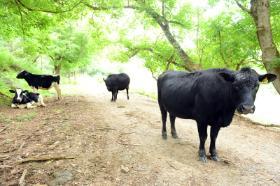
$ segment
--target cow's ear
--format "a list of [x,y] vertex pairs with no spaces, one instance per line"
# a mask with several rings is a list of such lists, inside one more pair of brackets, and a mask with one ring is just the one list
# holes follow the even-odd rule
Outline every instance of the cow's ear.
[[234,82],[235,78],[234,74],[226,72],[221,72],[218,74],[226,80],[226,81],[230,82]]
[[258,78],[261,83],[269,83],[275,80],[277,77],[275,74],[273,74],[267,73],[269,74],[260,75],[259,78]]
[[28,90],[23,90],[22,93],[28,93]]
[[15,93],[15,90],[9,90],[9,92],[14,93]]
[[106,80],[107,79],[103,78],[103,81],[106,82]]

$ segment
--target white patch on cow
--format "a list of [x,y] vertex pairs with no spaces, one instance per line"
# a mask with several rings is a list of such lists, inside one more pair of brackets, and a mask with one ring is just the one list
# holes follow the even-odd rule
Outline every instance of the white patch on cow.
[[34,108],[37,106],[33,104],[36,102],[33,101],[26,104],[27,109]]
[[27,104],[21,104],[16,106],[19,108],[22,109],[27,107]]
[[22,93],[22,89],[16,89],[16,97],[17,95],[16,99],[21,102],[22,101],[22,97],[20,97],[21,93]]
[[17,105],[15,104],[11,104],[12,109],[13,108],[17,108]]

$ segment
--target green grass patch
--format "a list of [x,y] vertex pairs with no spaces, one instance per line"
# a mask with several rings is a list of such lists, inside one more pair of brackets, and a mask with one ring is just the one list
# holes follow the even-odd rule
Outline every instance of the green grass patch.
[[36,114],[35,112],[30,112],[23,115],[17,116],[14,118],[15,121],[20,122],[24,122],[33,120],[35,118]]
[[139,94],[150,98],[154,100],[157,100],[157,94],[155,93],[150,92],[146,92],[143,90],[136,90],[135,92]]
[[0,115],[0,123],[7,124],[11,123],[13,121],[11,119],[6,117],[7,116]]

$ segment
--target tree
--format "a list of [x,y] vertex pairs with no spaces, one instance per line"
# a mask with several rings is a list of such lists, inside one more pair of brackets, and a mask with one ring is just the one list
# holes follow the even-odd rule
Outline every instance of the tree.
[[60,28],[55,31],[56,32],[51,33],[51,37],[49,45],[47,48],[48,49],[46,54],[52,59],[55,74],[60,74],[61,68],[62,68],[66,71],[68,71],[72,69],[76,69],[84,66],[89,63],[89,49],[88,45],[89,43],[89,39],[86,35],[86,34],[81,32],[77,32],[70,26],[67,27]]
[[[271,21],[269,20],[271,19],[270,14],[270,2],[276,3],[280,3],[276,1],[264,0],[251,0],[250,2],[251,6],[249,10],[239,2],[240,1],[235,0],[237,4],[242,10],[246,12],[253,18],[256,28],[258,41],[262,52],[262,60],[265,67],[268,72],[273,73],[280,77],[280,57],[279,52],[275,44],[272,33]],[[280,95],[280,80],[278,77],[273,83],[274,86]]]
[[200,68],[191,58],[183,48],[177,39],[175,35],[171,32],[170,24],[179,27],[187,28],[189,22],[185,19],[189,11],[190,7],[187,3],[180,7],[179,11],[177,11],[178,6],[176,6],[177,0],[171,0],[161,1],[153,0],[141,1],[135,0],[133,1],[127,1],[127,4],[125,3],[126,1],[118,1],[117,5],[107,4],[103,5],[103,3],[95,5],[92,3],[84,2],[84,4],[90,8],[95,11],[100,10],[105,11],[119,9],[132,9],[138,12],[144,13],[148,19],[152,19],[161,29],[170,45],[174,48],[175,52],[178,54],[180,62],[176,63],[181,65],[179,66],[184,66],[184,69],[191,71]]
[[243,66],[256,65],[256,61],[258,61],[259,50],[257,42],[254,36],[250,33],[254,32],[254,27],[252,27],[249,19],[244,19],[236,18],[236,12],[223,12],[219,15],[210,19],[200,20],[199,28],[200,32],[199,36],[196,39],[196,50],[192,50],[192,55],[200,64],[203,68],[224,67],[237,70]]

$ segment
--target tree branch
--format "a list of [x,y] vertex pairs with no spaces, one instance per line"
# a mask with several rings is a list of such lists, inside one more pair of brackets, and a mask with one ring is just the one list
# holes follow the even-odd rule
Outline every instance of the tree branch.
[[83,2],[84,5],[93,10],[103,11],[107,10],[118,9],[126,8],[124,9],[133,9],[140,10],[141,8],[141,7],[129,5],[125,6],[120,6],[122,7],[118,6],[112,6],[108,7],[100,6],[95,6],[90,4],[86,2]]
[[186,27],[186,25],[181,23],[181,22],[174,20],[169,20],[168,22],[172,24],[178,25],[184,27]]
[[17,0],[15,0],[15,2],[17,6],[20,16],[21,20],[21,27],[23,35],[24,37],[25,35],[25,34],[23,22],[23,17],[22,13],[21,8]]
[[30,7],[22,2],[21,0],[15,0],[16,2],[26,9],[30,11],[36,11],[50,13],[56,14],[63,13],[71,11],[75,8],[80,4],[81,4],[83,0],[81,0],[76,3],[75,4],[74,6],[66,10],[53,10],[41,9]]
[[173,47],[180,57],[181,59],[184,63],[183,68],[188,71],[192,71],[200,66],[194,64],[192,60],[189,55],[185,52],[175,37],[171,32],[170,28],[169,27],[169,23],[167,19],[163,16],[162,16],[154,10],[151,8],[145,5],[146,4],[142,2],[138,2],[140,3],[144,6],[143,7],[139,6],[131,6],[117,7],[111,6],[113,7],[98,7],[85,3],[83,4],[94,10],[106,10],[120,8],[128,8],[137,10],[145,12],[148,15],[152,18],[153,18],[156,23],[160,26],[166,38]]
[[249,9],[242,5],[239,1],[235,0],[234,0],[239,7],[240,8],[244,11],[248,13],[249,14],[253,13],[249,10]]
[[225,58],[222,48],[222,39],[221,32],[219,29],[218,33],[219,43],[219,50],[221,57],[224,62],[224,63],[228,68],[228,64]]

